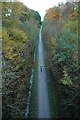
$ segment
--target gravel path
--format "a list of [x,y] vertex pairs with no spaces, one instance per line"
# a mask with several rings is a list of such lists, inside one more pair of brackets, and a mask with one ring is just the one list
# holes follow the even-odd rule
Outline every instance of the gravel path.
[[[44,59],[43,55],[44,57],[43,51],[42,40],[41,33],[41,29],[40,31],[39,36],[39,40],[38,55],[38,118],[50,118],[50,111],[49,102],[48,93],[47,82],[47,78],[45,69],[44,64]],[[41,73],[40,66],[41,65],[43,65],[42,71]]]

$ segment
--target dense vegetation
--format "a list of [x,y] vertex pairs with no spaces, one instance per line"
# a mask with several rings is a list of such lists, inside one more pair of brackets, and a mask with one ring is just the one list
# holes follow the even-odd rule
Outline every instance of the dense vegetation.
[[[56,117],[63,118],[69,118],[71,117],[76,118],[80,117],[80,78],[78,72],[78,71],[80,68],[80,67],[78,64],[78,40],[80,37],[80,36],[78,33],[78,21],[79,17],[78,12],[79,14],[78,7],[78,3],[71,3],[67,2],[64,6],[64,4],[59,4],[59,5],[49,9],[46,14],[44,19],[43,26],[42,34],[45,52],[45,60],[47,68],[49,79],[50,77],[50,81],[49,83],[52,88],[55,88],[50,90],[55,90],[56,97],[57,101],[57,106],[58,116]],[[52,108],[52,112],[53,112],[54,112],[54,105]],[[52,113],[52,117],[54,117],[53,114],[54,113]]]
[[3,69],[2,73],[3,71],[2,77],[3,75],[3,106],[2,104],[3,112],[3,119],[14,118],[24,118],[24,116],[26,108],[27,98],[29,90],[30,82],[29,83],[32,68],[34,64],[33,65],[34,59],[34,52],[36,51],[36,47],[38,43],[38,35],[41,22],[41,18],[38,12],[32,10],[23,5],[22,3],[18,2],[13,2],[15,3],[9,2],[3,2],[2,5],[2,22],[3,46]]

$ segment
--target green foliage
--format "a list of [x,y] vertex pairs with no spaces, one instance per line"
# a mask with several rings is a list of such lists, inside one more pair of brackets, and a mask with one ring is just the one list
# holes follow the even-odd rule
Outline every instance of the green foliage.
[[9,30],[9,35],[10,39],[16,42],[17,44],[17,42],[24,43],[27,41],[28,43],[28,39],[26,34],[22,31],[18,29],[14,28],[11,30]]
[[[59,108],[59,115],[61,118],[66,117],[73,117],[74,114],[74,118],[78,117],[77,111],[78,112],[80,111],[75,108],[78,108],[78,103],[77,103],[73,101],[78,101],[78,98],[74,98],[74,96],[79,94],[78,86],[79,87],[80,87],[80,83],[78,75],[78,71],[79,67],[78,62],[78,42],[79,38],[78,29],[78,20],[77,15],[78,17],[77,3],[66,3],[65,6],[65,8],[63,4],[59,7],[49,9],[46,14],[44,19],[42,33],[43,40],[45,51],[45,59],[49,77],[50,77],[52,86],[52,88],[53,86],[57,95]],[[57,17],[56,16],[57,13],[60,13]],[[59,10],[56,12],[55,14],[55,10]],[[68,101],[69,99],[70,103],[69,105]],[[64,106],[64,104],[65,100],[66,102]]]
[[77,33],[78,27],[78,20],[73,21],[73,19],[71,22],[71,20],[64,25],[65,30],[66,28],[69,29],[67,28],[71,29],[71,31],[75,33],[76,31]]
[[70,77],[71,76],[68,76],[64,77],[61,81],[61,82],[64,86],[65,85],[71,86],[72,85],[72,81]]
[[68,75],[66,67],[64,67],[63,74],[64,72],[63,79],[59,82],[62,83],[64,85],[66,85],[70,87],[71,85],[72,87],[72,80],[70,76]]
[[[3,68],[2,72],[3,76],[3,119],[8,119],[8,118],[12,119],[16,119],[20,118],[20,119],[24,118],[25,113],[26,109],[26,104],[29,92],[30,80],[31,71],[33,66],[34,58],[34,51],[37,45],[38,41],[38,37],[40,22],[40,20],[36,19],[35,16],[36,12],[26,7],[21,3],[17,2],[13,2],[13,4],[10,2],[3,2],[2,5],[3,7],[2,12],[3,10],[2,18],[3,16],[3,21],[2,25],[3,27],[2,31],[3,37]],[[6,16],[6,13],[7,15],[9,11],[10,15],[11,16]],[[32,17],[32,21],[31,19]]]
[[62,63],[66,61],[66,57],[64,53],[63,52],[59,54],[56,54],[54,57],[55,64],[56,63],[59,64],[57,63]]
[[37,20],[41,22],[41,18],[38,12],[36,10],[35,15],[36,20]]

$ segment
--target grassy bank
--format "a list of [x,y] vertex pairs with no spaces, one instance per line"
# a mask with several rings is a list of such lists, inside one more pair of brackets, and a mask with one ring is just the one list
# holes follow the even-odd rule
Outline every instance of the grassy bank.
[[[3,39],[2,37],[3,42],[2,51],[2,62],[3,66],[2,70],[3,84],[3,103],[2,107],[3,111],[3,119],[7,119],[9,118],[13,119],[17,118],[16,119],[20,118],[20,119],[24,118],[26,107],[26,103],[28,99],[30,84],[30,78],[32,70],[34,63],[34,49],[35,49],[37,45],[39,29],[40,25],[41,18],[38,12],[30,9],[23,4],[24,3],[16,2],[3,2],[2,5],[2,20],[3,18],[2,25],[2,33]],[[0,32],[1,34],[1,29]]]
[[52,87],[52,83],[50,81],[48,84],[48,92],[50,105],[51,110],[50,108],[51,112],[51,118],[58,118],[57,104],[57,98],[54,87]]
[[35,56],[34,69],[34,75],[32,88],[31,93],[30,105],[29,116],[27,117],[32,118],[37,118],[37,84],[38,70],[38,41],[37,43],[37,48],[36,46]]
[[57,103],[57,99],[56,92],[54,91],[56,91],[54,87],[53,85],[52,87],[53,82],[52,84],[50,76],[51,77],[49,74],[49,71],[47,66],[48,66],[47,60],[46,62],[47,56],[46,58],[47,54],[44,46],[44,42],[43,40],[44,53],[45,66],[47,74],[47,79],[48,83],[47,81],[48,87],[48,93],[50,105],[50,108],[51,118],[58,118],[58,114],[57,107],[58,109]]

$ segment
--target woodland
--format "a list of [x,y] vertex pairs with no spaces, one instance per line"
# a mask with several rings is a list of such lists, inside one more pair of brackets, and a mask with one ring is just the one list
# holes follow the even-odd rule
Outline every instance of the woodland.
[[[30,9],[23,4],[19,2],[3,2],[2,5],[2,38],[3,42],[2,47],[2,80],[3,78],[2,85],[2,104],[3,118],[9,119],[16,118],[24,118],[26,108],[27,100],[29,94],[30,80],[31,72],[34,65],[34,53],[38,51],[37,46],[38,46],[39,32],[41,26],[42,24],[42,38],[44,51],[44,55],[45,63],[48,79],[48,87],[51,110],[51,118],[80,118],[80,76],[79,72],[80,68],[79,61],[80,60],[79,55],[79,45],[80,37],[79,26],[80,18],[79,14],[80,10],[79,11],[80,2],[78,3],[72,3],[68,2],[64,4],[62,3],[57,4],[59,5],[48,9],[46,12],[43,22],[41,22],[41,18],[40,14],[36,11]],[[38,59],[38,57],[35,58]],[[37,72],[37,67],[36,70]]]
[[[45,59],[47,71],[50,80],[51,96],[53,96],[55,95],[55,99],[54,100],[54,96],[51,101],[55,100],[54,101],[54,104],[52,101],[51,105],[51,106],[55,104],[56,108],[57,108],[56,111],[58,111],[58,117],[61,118],[78,118],[80,114],[80,81],[79,68],[80,70],[79,61],[79,39],[80,41],[79,26],[80,19],[79,12],[79,7],[80,3],[71,3],[67,2],[66,4],[60,3],[59,2],[58,6],[51,8],[48,10],[47,11],[44,19],[43,26],[42,34],[44,46],[45,54]],[[52,116],[54,117],[53,110],[54,112],[54,106],[52,109]],[[55,92],[52,92],[53,91]]]
[[3,2],[2,5],[2,23],[3,47],[2,45],[3,53],[2,51],[3,56],[2,60],[3,66],[2,74],[3,80],[3,95],[2,97],[3,101],[2,105],[3,113],[3,119],[6,118],[6,119],[11,118],[16,118],[20,117],[23,118],[26,109],[27,99],[29,92],[29,88],[30,84],[29,80],[30,80],[31,71],[33,66],[34,55],[34,51],[36,51],[36,47],[38,44],[38,35],[41,22],[41,18],[38,12],[32,10],[26,7],[26,6],[19,2],[15,3],[9,2]]

